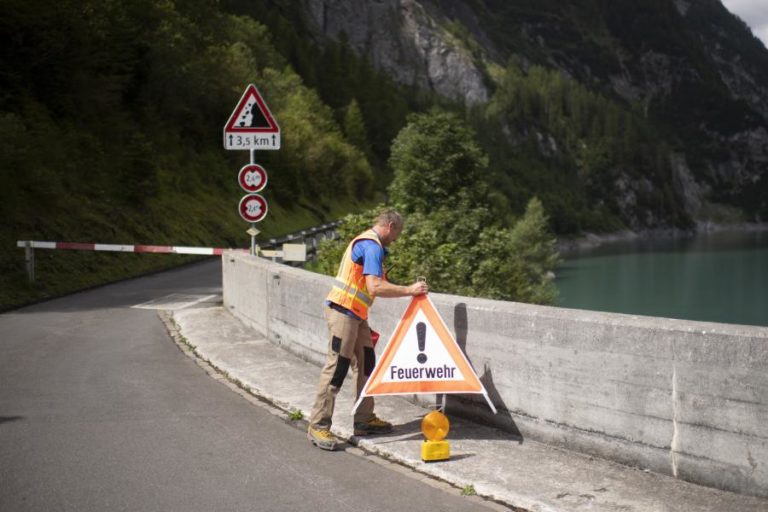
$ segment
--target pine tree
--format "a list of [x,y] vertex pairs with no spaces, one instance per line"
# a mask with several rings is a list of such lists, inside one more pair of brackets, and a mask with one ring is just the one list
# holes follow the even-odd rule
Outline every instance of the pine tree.
[[368,137],[364,119],[357,100],[353,98],[346,108],[345,111],[343,126],[344,132],[348,141],[369,156],[370,153],[370,146],[368,142]]
[[524,216],[513,228],[510,235],[510,256],[515,261],[516,271],[514,283],[514,294],[517,299],[527,302],[546,304],[554,302],[557,295],[557,290],[552,280],[554,276],[553,272],[559,262],[559,258],[555,248],[555,239],[548,227],[548,220],[541,202],[538,198],[534,197],[529,202]]

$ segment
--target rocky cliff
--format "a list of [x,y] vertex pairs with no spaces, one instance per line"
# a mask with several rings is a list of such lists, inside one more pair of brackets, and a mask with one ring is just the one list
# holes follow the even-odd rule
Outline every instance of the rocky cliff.
[[[468,104],[482,104],[494,96],[494,69],[514,57],[556,70],[643,116],[669,147],[669,175],[674,193],[691,220],[768,220],[768,51],[740,19],[730,14],[718,0],[655,0],[641,3],[631,0],[572,0],[565,2],[551,0],[382,0],[362,2],[350,0],[303,0],[304,11],[317,33],[333,39],[346,38],[351,48],[404,84],[413,85]],[[636,198],[661,185],[658,180],[628,176],[626,170],[615,170],[613,185],[616,207],[627,225],[637,228],[664,226],[664,212],[638,212]],[[545,132],[548,148],[565,146]],[[550,148],[540,156],[551,159]]]
[[385,71],[401,83],[431,90],[443,96],[472,104],[487,101],[489,94],[482,71],[474,61],[470,51],[444,27],[445,18],[436,7],[414,0],[343,1],[323,0],[306,0],[305,8],[311,22],[323,35],[336,39],[345,37],[351,48],[359,54],[368,57],[376,67]]

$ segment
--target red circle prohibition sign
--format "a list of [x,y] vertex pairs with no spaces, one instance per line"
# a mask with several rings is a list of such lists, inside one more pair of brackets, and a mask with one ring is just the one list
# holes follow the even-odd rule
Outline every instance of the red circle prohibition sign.
[[248,222],[254,223],[259,222],[265,218],[268,210],[267,200],[258,194],[246,194],[241,200],[239,204],[239,212],[242,218]]
[[247,192],[253,193],[258,192],[264,189],[268,181],[266,170],[261,166],[257,164],[247,164],[239,171],[238,180],[241,188]]

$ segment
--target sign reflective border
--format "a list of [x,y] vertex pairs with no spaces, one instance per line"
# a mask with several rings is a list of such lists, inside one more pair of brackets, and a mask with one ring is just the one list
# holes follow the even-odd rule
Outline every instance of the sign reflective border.
[[259,192],[264,189],[267,183],[267,174],[265,169],[261,166],[257,164],[247,164],[239,172],[238,179],[240,186],[247,192],[254,193]]
[[248,222],[254,223],[259,222],[265,218],[268,210],[267,200],[258,194],[248,194],[242,198],[239,204],[239,212],[242,218]]

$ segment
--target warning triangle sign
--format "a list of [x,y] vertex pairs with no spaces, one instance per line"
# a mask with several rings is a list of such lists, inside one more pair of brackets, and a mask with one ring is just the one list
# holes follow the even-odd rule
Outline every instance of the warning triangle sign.
[[280,129],[255,85],[250,84],[246,89],[237,106],[234,110],[225,126],[225,133],[238,133],[242,134],[253,133],[279,133]]
[[495,414],[496,410],[488,397],[487,392],[451,333],[440,316],[428,295],[421,295],[413,298],[399,322],[378,363],[369,378],[353,410],[355,410],[364,396],[436,393],[472,393],[483,394]]

